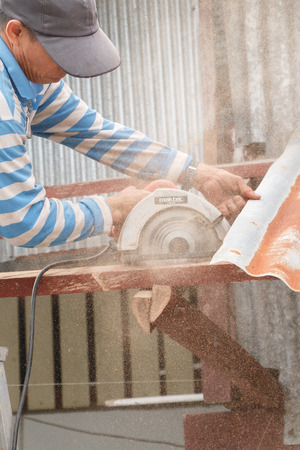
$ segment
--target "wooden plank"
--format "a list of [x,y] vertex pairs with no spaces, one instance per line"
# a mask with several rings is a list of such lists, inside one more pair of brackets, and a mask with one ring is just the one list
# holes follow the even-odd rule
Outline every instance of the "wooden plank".
[[284,415],[283,410],[269,411],[260,409],[262,410],[242,411],[188,415],[184,416],[185,450],[196,450],[211,449],[215,450],[234,449],[277,449],[275,450],[289,449],[293,450],[300,449],[300,445],[285,446],[283,440]]
[[[165,284],[183,286],[194,286],[202,284],[211,284],[254,281],[258,279],[250,276],[233,264],[227,263],[221,263],[211,266],[207,261],[201,263],[148,267],[127,266],[123,265],[67,268],[50,269],[44,276],[39,284],[38,295],[96,292],[114,290],[129,289],[150,288],[155,284]],[[0,273],[0,298],[7,297],[14,297],[31,295],[33,284],[39,271],[33,270],[20,272],[6,272]],[[275,277],[265,276],[258,280],[275,280]]]
[[[208,363],[216,370],[220,371],[240,389],[243,406],[262,406],[268,408],[279,408],[282,403],[282,393],[278,382],[268,369],[263,368],[255,359],[225,332],[209,319],[199,310],[193,307],[174,289],[169,286],[156,286],[152,290],[152,300],[149,320],[153,329],[156,327],[197,356]],[[135,294],[137,299],[139,294]],[[163,310],[160,305],[164,305]]]
[[[60,199],[72,197],[79,197],[85,195],[99,195],[105,193],[111,193],[118,192],[129,186],[135,186],[138,188],[142,188],[149,183],[142,180],[138,180],[130,177],[124,177],[120,178],[114,178],[94,181],[52,186],[45,186],[47,197]],[[252,161],[239,164],[227,164],[217,165],[216,167],[222,168],[230,172],[243,177],[244,178],[259,177],[263,177],[274,160],[263,160],[261,161]],[[217,139],[216,135],[217,131],[212,131],[206,134],[208,159],[207,163],[213,164],[216,160],[216,154],[212,160],[212,153],[213,149],[217,144]]]
[[258,162],[256,161],[250,161],[246,163],[240,164],[239,163],[233,164],[226,164],[217,166],[226,170],[236,175],[238,175],[245,179],[249,178],[253,178],[259,177],[263,178],[274,161],[272,158],[267,160],[262,160]]
[[47,197],[52,198],[58,198],[60,199],[72,197],[76,197],[86,195],[99,195],[105,193],[112,193],[117,192],[124,189],[129,186],[135,186],[141,188],[147,184],[147,182],[129,177],[124,177],[120,178],[116,178],[92,181],[93,182],[85,182],[69,184],[54,186],[45,186]]

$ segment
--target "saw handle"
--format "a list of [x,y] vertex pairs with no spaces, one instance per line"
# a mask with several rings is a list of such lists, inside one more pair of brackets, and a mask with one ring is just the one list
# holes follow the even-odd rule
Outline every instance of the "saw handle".
[[[156,189],[165,188],[169,188],[178,189],[178,187],[172,182],[168,180],[163,179],[159,179],[151,182],[143,189],[150,192],[154,192]],[[120,233],[116,230],[115,226],[112,226],[112,228],[108,236],[112,237],[117,240]]]
[[163,179],[159,179],[151,182],[143,189],[150,192],[154,192],[156,189],[167,188],[178,189],[178,187],[172,182],[168,180]]

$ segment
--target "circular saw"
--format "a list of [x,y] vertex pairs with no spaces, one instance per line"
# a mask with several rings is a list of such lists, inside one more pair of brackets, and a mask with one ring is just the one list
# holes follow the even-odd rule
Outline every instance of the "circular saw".
[[214,206],[200,196],[183,190],[168,188],[156,189],[153,193],[146,197],[134,207],[124,222],[118,241],[117,246],[122,262],[129,264],[152,265],[156,264],[198,262],[210,259],[219,248],[229,228],[228,223]]

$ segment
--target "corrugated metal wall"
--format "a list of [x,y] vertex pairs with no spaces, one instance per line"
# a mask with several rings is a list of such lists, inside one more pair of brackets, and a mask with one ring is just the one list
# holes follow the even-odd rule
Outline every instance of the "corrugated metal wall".
[[300,3],[287,0],[275,0],[271,2],[264,0],[231,0],[227,2],[215,1],[222,8],[224,21],[229,72],[230,76],[234,123],[236,135],[236,139],[245,144],[252,142],[267,142],[267,157],[276,157],[282,152],[286,143],[298,120],[300,105],[299,75],[300,61],[299,56],[300,34]]

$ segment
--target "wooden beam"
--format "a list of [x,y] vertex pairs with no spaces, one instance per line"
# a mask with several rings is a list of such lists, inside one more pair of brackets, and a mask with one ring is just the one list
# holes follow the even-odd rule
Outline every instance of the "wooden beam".
[[274,449],[278,450],[287,449],[287,450],[300,449],[300,445],[284,445],[284,414],[282,410],[268,411],[260,409],[251,411],[239,411],[220,413],[215,413],[188,415],[184,416],[185,450],[222,449]]
[[[38,289],[38,295],[69,294],[116,290],[129,289],[151,288],[155,284],[165,284],[183,286],[196,286],[202,284],[212,284],[238,282],[245,282],[257,279],[250,276],[235,265],[228,263],[221,263],[214,265],[209,265],[209,261],[201,263],[147,267],[130,266],[120,265],[80,267],[80,262],[76,268],[62,268],[52,269],[43,276]],[[36,277],[39,273],[38,269],[18,272],[0,272],[0,298],[26,296],[31,295],[32,288]],[[273,277],[268,276],[259,278],[266,280],[277,279]]]
[[[220,371],[239,388],[242,400],[242,406],[252,407],[279,408],[282,404],[282,393],[279,383],[269,370],[264,368],[244,349],[225,332],[199,310],[193,307],[181,295],[177,290],[168,286],[161,286],[153,285],[150,308],[139,311],[138,321],[145,324],[149,322],[150,330],[156,328],[163,332],[195,355],[208,363],[216,370]],[[141,298],[145,300],[144,293],[136,293],[133,302],[140,303]],[[141,318],[142,311],[146,312],[145,318]],[[149,302],[149,293],[147,297]]]
[[[129,186],[133,185],[138,188],[142,188],[149,183],[142,180],[138,180],[130,177],[123,177],[119,178],[116,178],[70,184],[55,186],[45,186],[47,197],[63,199],[63,198],[76,197],[86,195],[99,195],[105,193],[111,193],[118,192]],[[251,162],[253,161],[240,164],[226,164],[217,166],[237,175],[244,177],[242,178],[261,177],[265,175],[273,160],[265,160],[267,161]]]
[[225,164],[216,166],[219,168],[222,168],[236,175],[238,175],[245,179],[250,178],[259,178],[259,177],[263,178],[266,174],[271,165],[273,164],[274,160],[268,159],[269,160],[254,161],[250,161],[245,163]]
[[139,188],[141,188],[148,184],[147,182],[129,177],[119,177],[121,178],[116,178],[77,183],[54,186],[45,187],[47,196],[49,198],[60,198],[60,199],[72,197],[76,197],[86,195],[99,195],[105,193],[111,193],[118,192],[124,189],[129,186],[133,185]]

